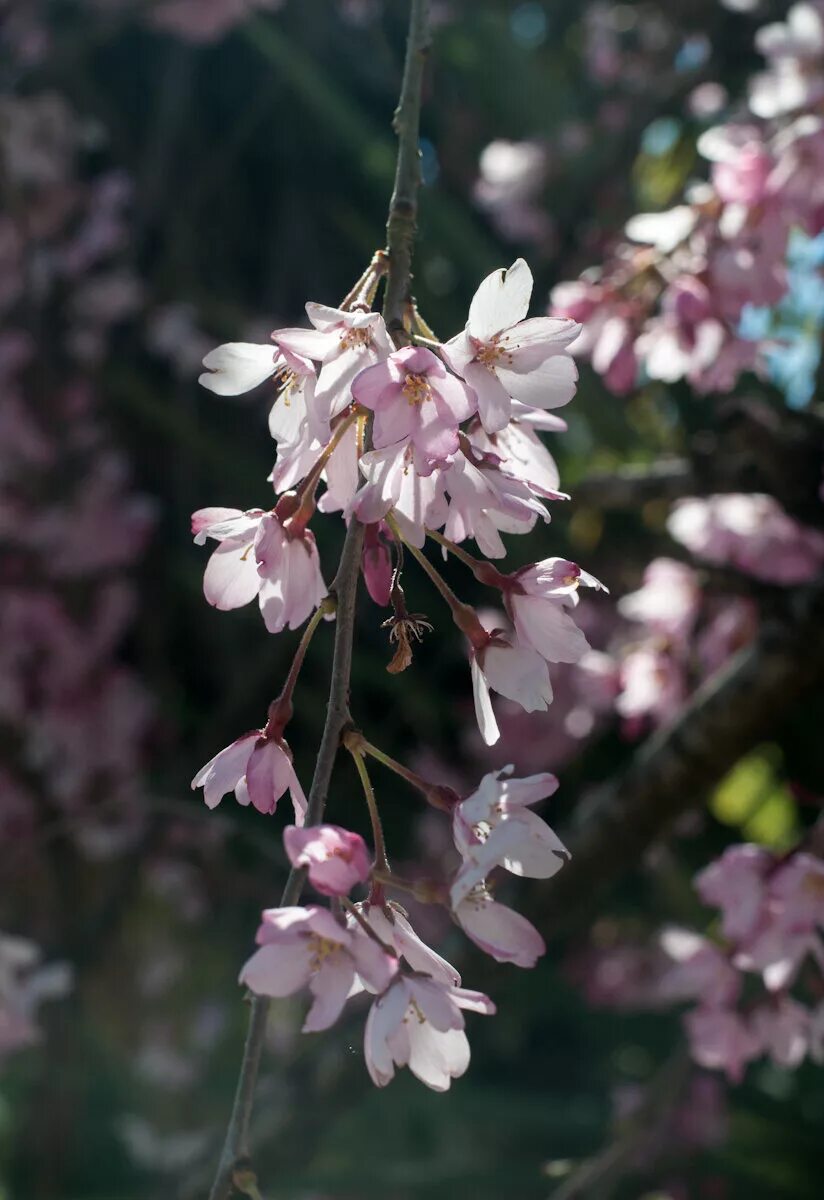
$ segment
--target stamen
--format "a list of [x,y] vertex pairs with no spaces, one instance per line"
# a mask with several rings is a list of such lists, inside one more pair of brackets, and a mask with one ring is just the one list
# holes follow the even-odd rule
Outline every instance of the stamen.
[[426,376],[419,374],[408,374],[402,388],[404,394],[410,404],[419,406],[431,398],[431,387]]

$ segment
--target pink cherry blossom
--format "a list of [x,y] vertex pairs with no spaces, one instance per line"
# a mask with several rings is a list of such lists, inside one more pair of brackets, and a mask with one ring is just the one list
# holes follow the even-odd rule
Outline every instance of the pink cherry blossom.
[[683,664],[665,647],[650,643],[637,645],[629,650],[621,661],[619,681],[621,690],[615,704],[616,711],[627,720],[630,736],[635,736],[650,718],[656,723],[662,723],[671,719],[679,709],[688,693]]
[[358,907],[382,941],[394,949],[399,958],[403,958],[413,971],[429,976],[438,982],[451,986],[461,986],[461,977],[452,964],[440,956],[419,937],[403,913],[391,902],[384,905],[366,902]]
[[389,955],[359,927],[349,930],[327,910],[316,906],[277,908],[264,911],[256,939],[259,947],[243,967],[239,978],[253,993],[277,998],[291,995],[308,985],[314,1001],[303,1026],[303,1032],[316,1032],[330,1027],[338,1018],[357,975],[369,982],[376,992],[384,992],[397,969],[397,960]]
[[374,412],[373,443],[378,450],[403,442],[412,444],[415,469],[419,475],[428,475],[437,466],[451,461],[458,449],[458,425],[473,414],[476,408],[475,396],[462,381],[449,373],[441,360],[427,348],[410,346],[394,352],[384,361],[361,372],[352,384],[352,394],[357,401]]
[[254,549],[260,581],[259,602],[262,615],[268,632],[277,633],[288,627],[294,630],[304,623],[325,597],[327,590],[321,574],[318,554],[314,538],[310,531],[304,530],[294,535],[287,531],[275,513],[267,513],[261,518]]
[[760,1040],[765,1051],[777,1066],[792,1069],[797,1068],[805,1058],[810,1044],[810,1011],[786,994],[756,1008],[751,1017],[753,1031]]
[[730,494],[680,500],[675,504],[667,524],[669,532],[695,555],[710,562],[734,567],[765,581],[785,585],[804,582],[814,577],[824,567],[824,535],[820,531],[802,526],[786,514],[772,497],[760,494]]
[[499,740],[500,733],[491,703],[490,688],[520,705],[526,712],[545,711],[553,699],[547,664],[544,658],[532,648],[512,644],[497,636],[485,646],[472,652],[470,661],[476,717],[481,734],[487,745],[492,745]]
[[766,895],[765,877],[772,863],[772,856],[761,847],[753,845],[736,845],[728,848],[719,859],[713,862],[695,877],[696,890],[705,904],[718,906],[722,913],[722,931],[727,938],[739,942],[749,937],[756,927]]
[[367,1068],[374,1084],[385,1087],[394,1077],[396,1066],[408,1066],[417,1078],[435,1091],[448,1091],[452,1080],[465,1072],[469,1064],[470,1054],[462,1009],[492,1015],[496,1009],[489,997],[418,975],[407,976],[397,975],[383,995],[375,999],[366,1022],[364,1049]]
[[453,816],[453,834],[456,846],[464,861],[451,886],[450,896],[453,906],[458,905],[499,864],[515,875],[536,878],[551,878],[570,857],[565,846],[551,828],[528,807],[555,793],[558,785],[557,777],[547,773],[516,779],[511,778],[512,766],[485,775],[476,791],[456,806]]
[[387,359],[394,349],[380,313],[340,310],[309,301],[305,309],[314,329],[295,328],[278,330],[273,333],[273,339],[283,351],[321,363],[312,400],[317,422],[327,425],[352,402],[352,383],[360,372]]
[[453,907],[453,914],[460,927],[479,948],[499,962],[508,962],[523,968],[533,968],[539,957],[545,953],[546,947],[543,939],[535,927],[521,914],[494,900],[484,884],[478,884]]
[[731,1082],[741,1083],[747,1063],[758,1057],[762,1051],[762,1041],[746,1019],[732,1009],[699,1007],[688,1013],[684,1019],[692,1056],[697,1063],[705,1068],[725,1071]]
[[509,269],[494,271],[481,283],[471,303],[466,329],[443,346],[443,353],[450,366],[463,377],[476,394],[480,419],[491,434],[504,428],[510,419],[512,398],[534,407],[553,408],[566,404],[574,395],[578,369],[567,350],[580,331],[575,322],[565,319],[542,317],[526,320],[533,284],[531,272],[524,259],[518,259]]
[[440,528],[446,519],[447,507],[443,486],[442,473],[436,469],[423,478],[414,467],[414,450],[410,443],[403,443],[381,450],[367,452],[360,459],[360,470],[366,481],[351,503],[351,511],[358,521],[368,525],[381,521],[391,510],[399,526],[403,539],[420,548],[425,544],[427,528]]
[[699,999],[708,1006],[719,1007],[733,1003],[739,995],[741,983],[738,974],[723,951],[707,939],[687,929],[671,927],[663,931],[660,937],[661,947],[673,964],[664,974],[658,987],[661,997],[672,1000]]
[[590,648],[586,638],[565,609],[577,602],[577,589],[581,584],[599,589],[604,586],[576,564],[561,558],[550,558],[521,569],[512,576],[512,585],[505,593],[505,603],[514,625],[520,643],[535,650],[549,662],[578,662]]
[[268,738],[263,730],[253,730],[239,738],[217,754],[196,774],[191,784],[192,789],[203,787],[205,804],[213,809],[229,791],[234,791],[237,801],[243,805],[251,803],[262,813],[274,813],[279,799],[289,789],[292,798],[297,826],[303,825],[307,804],[306,798],[295,773],[288,747],[283,739]]
[[644,571],[642,586],[637,591],[629,593],[618,602],[618,609],[621,615],[632,620],[643,622],[652,629],[678,641],[684,641],[689,635],[700,610],[701,592],[695,572],[686,565],[668,558],[659,558],[652,561]]
[[504,429],[492,434],[487,433],[479,423],[472,425],[469,435],[471,445],[485,455],[495,455],[506,473],[526,484],[537,495],[552,499],[559,497],[560,476],[557,465],[549,450],[537,434],[538,429],[557,431],[566,429],[566,423],[554,414],[533,409],[513,403],[513,417]]
[[346,896],[356,884],[365,882],[369,877],[371,866],[370,856],[364,840],[357,834],[333,825],[319,825],[308,828],[289,826],[284,830],[284,846],[292,866],[298,868],[307,867],[310,884],[321,894],[331,896]]
[[[483,554],[491,558],[504,557],[505,549],[500,532],[525,533],[532,528],[539,517],[549,520],[547,509],[528,484],[507,471],[497,454],[477,452],[467,438],[463,444],[462,451],[442,473],[443,488],[448,497],[448,506],[442,523],[445,535],[451,540],[459,543],[470,537],[474,538]],[[552,493],[553,498],[567,498],[560,493]]]

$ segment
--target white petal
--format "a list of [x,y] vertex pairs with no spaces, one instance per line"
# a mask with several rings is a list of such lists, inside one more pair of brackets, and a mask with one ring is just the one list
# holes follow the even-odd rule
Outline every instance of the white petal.
[[473,695],[477,722],[483,739],[487,745],[494,745],[500,738],[500,731],[493,710],[487,680],[476,659],[473,654],[470,664],[473,688]]
[[470,306],[467,328],[472,336],[483,341],[524,319],[528,310],[533,284],[532,274],[526,262],[520,258],[507,270],[496,270],[486,277],[477,290]]
[[226,611],[240,607],[250,602],[258,593],[260,581],[251,542],[247,545],[230,542],[222,542],[211,555],[206,567],[203,584],[204,594],[208,602],[220,610]]
[[199,376],[199,383],[217,395],[238,395],[256,387],[274,374],[277,351],[276,346],[245,343],[228,343],[220,346],[206,355],[202,362],[208,371]]

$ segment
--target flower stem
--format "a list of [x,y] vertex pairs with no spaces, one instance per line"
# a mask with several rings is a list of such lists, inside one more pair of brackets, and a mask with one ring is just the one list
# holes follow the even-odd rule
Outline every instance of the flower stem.
[[266,729],[267,734],[279,737],[291,718],[293,711],[292,698],[309,645],[316,630],[322,619],[336,611],[337,603],[335,597],[329,594],[321,603],[308,622],[297,647],[285,682],[279,696],[270,704]]
[[422,793],[432,805],[450,813],[460,798],[449,786],[431,783],[375,746],[358,734],[360,748],[362,752],[377,760],[405,780]]
[[476,649],[487,644],[489,637],[480,622],[475,611],[471,606],[461,602],[437,570],[422,551],[402,537],[398,524],[390,511],[385,519],[397,540],[403,541],[406,547],[423,568],[450,608],[454,623],[465,635]]
[[[400,100],[394,122],[399,142],[396,176],[387,225],[388,271],[383,313],[388,326],[402,325],[403,304],[409,290],[420,172],[418,138],[424,57],[429,40],[429,0],[410,0],[410,17],[407,50]],[[348,705],[356,598],[364,527],[354,519],[349,524],[336,577],[330,590],[337,599],[337,618],[329,696],[326,718],[308,801],[306,825],[318,824],[322,819],[332,771],[343,730],[350,718]],[[269,1008],[269,998],[253,995],[238,1084],[223,1149],[209,1200],[227,1200],[233,1187],[233,1176],[238,1165],[248,1160],[251,1115]],[[294,905],[301,897],[306,871],[292,868],[283,892],[281,906]]]
[[438,531],[427,528],[426,535],[443,547],[471,570],[477,579],[482,583],[488,586],[497,587],[505,591],[512,588],[513,584],[512,578],[498,571],[491,563],[477,558],[472,555]]
[[375,849],[375,867],[382,872],[389,872],[390,868],[387,859],[383,829],[379,811],[369,776],[364,757],[363,749],[352,743],[344,735],[344,744],[349,751],[356,767],[362,784],[372,826]]

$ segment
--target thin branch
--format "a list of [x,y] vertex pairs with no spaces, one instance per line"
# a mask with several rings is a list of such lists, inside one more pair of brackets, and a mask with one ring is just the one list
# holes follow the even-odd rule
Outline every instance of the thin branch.
[[725,775],[741,757],[762,741],[795,705],[824,685],[824,580],[788,595],[785,613],[764,619],[755,641],[697,690],[676,720],[649,738],[622,776],[599,789],[578,815],[577,828],[570,833],[571,862],[544,888],[549,934],[561,931],[571,918],[579,919],[623,873],[637,865],[645,851],[684,812],[702,802],[707,788]]
[[[409,288],[420,175],[418,137],[424,57],[429,43],[428,22],[429,0],[411,0],[409,32],[401,96],[394,122],[399,141],[396,177],[387,226],[389,260],[383,314],[389,329],[401,324],[403,307]],[[343,731],[350,720],[349,694],[357,588],[364,533],[364,527],[353,518],[347,531],[338,570],[330,591],[337,597],[337,614],[333,660],[326,719],[308,800],[306,825],[315,825],[322,820],[333,767]],[[249,1129],[270,1001],[266,997],[254,996],[251,1000],[249,1024],[233,1108],[210,1200],[228,1200],[239,1170],[249,1169]],[[281,898],[281,906],[295,905],[301,896],[306,870],[291,870]]]
[[394,116],[393,126],[398,137],[398,153],[396,171],[387,224],[387,249],[389,257],[389,269],[384,300],[383,315],[390,332],[396,333],[402,328],[404,308],[410,292],[412,257],[416,229],[418,192],[421,180],[419,140],[419,123],[424,67],[430,43],[429,18],[429,0],[411,0],[407,47],[399,103]]

